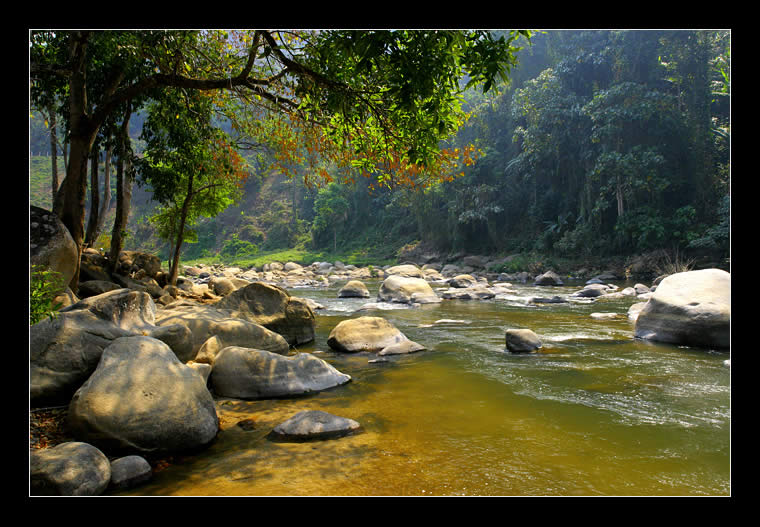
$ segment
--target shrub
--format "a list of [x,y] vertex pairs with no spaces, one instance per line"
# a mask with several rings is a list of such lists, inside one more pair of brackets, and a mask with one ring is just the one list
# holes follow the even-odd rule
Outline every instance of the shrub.
[[61,303],[55,303],[54,300],[57,294],[64,288],[63,279],[60,273],[39,267],[33,265],[30,280],[30,297],[29,301],[30,311],[30,325],[37,323],[47,316],[51,318],[55,317],[57,310],[61,307]]
[[225,243],[220,252],[222,259],[229,262],[238,259],[254,256],[258,251],[258,247],[250,242],[239,239],[237,234],[233,234],[231,238],[227,241]]

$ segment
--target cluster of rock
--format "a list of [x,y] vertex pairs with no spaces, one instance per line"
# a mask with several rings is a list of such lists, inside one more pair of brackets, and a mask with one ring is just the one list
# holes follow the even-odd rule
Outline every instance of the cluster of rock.
[[33,452],[30,456],[30,495],[41,495],[89,496],[102,494],[106,489],[119,490],[130,488],[141,484],[153,478],[150,464],[142,456],[128,455],[111,460],[99,449],[87,443],[81,442],[66,442],[52,448]]
[[[111,481],[119,472],[103,455],[144,457],[196,451],[212,443],[220,429],[214,396],[248,399],[302,395],[338,386],[352,380],[320,358],[308,353],[291,354],[291,346],[314,338],[314,315],[308,305],[275,286],[254,282],[235,290],[213,304],[196,303],[184,298],[161,307],[147,291],[120,288],[85,298],[30,327],[30,405],[34,408],[48,405],[67,405],[67,426],[77,445],[32,452],[33,469],[30,489],[33,494],[75,494],[103,492],[109,486],[119,488],[145,480],[137,476]],[[80,458],[64,463],[58,459],[75,446],[86,451],[91,468],[84,483],[79,483],[80,473],[69,466]]]
[[[468,267],[405,264],[377,269],[319,262],[309,265],[271,263],[259,270],[216,267],[188,267],[175,287],[170,285],[157,257],[126,250],[113,267],[99,251],[87,250],[81,257],[79,290],[61,292],[66,308],[30,327],[30,407],[67,405],[69,429],[76,441],[30,454],[30,491],[34,494],[99,494],[109,487],[119,489],[144,482],[151,474],[145,457],[194,451],[211,445],[220,429],[214,396],[249,399],[299,396],[343,385],[352,379],[313,354],[291,352],[293,347],[315,339],[314,306],[309,300],[290,295],[285,288],[326,285],[343,279],[339,297],[370,298],[364,279],[382,278],[376,301],[411,306],[453,300],[486,300],[514,292],[508,280],[529,281],[529,275],[486,275]],[[629,316],[637,312],[635,337],[667,342],[726,347],[730,336],[730,275],[715,269],[672,275],[651,289],[641,284],[620,291],[600,277],[567,297],[532,298],[535,303],[637,296],[643,301],[632,306]],[[327,346],[340,353],[367,353],[382,357],[426,350],[380,316],[360,316],[339,323],[329,334]],[[65,279],[72,270],[70,237],[55,216],[34,209],[31,219],[40,233],[31,236],[32,263],[57,269]],[[313,411],[299,414],[272,430],[272,440],[306,440],[338,437],[358,431],[361,425],[349,419]],[[506,330],[506,349],[517,354],[541,349],[541,339],[527,328]],[[534,277],[534,285],[560,286],[563,280],[551,271]]]

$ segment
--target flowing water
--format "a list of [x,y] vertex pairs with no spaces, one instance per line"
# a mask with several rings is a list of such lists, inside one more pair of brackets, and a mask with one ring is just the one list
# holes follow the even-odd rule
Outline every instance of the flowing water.
[[[568,295],[581,288],[581,284],[552,287],[513,284],[517,292],[484,301],[453,300],[418,307],[355,311],[369,300],[336,298],[340,283],[328,288],[290,290],[291,294],[314,299],[326,308],[317,312],[317,339],[298,351],[314,353],[353,378],[346,385],[302,398],[258,401],[218,400],[221,430],[216,441],[203,452],[180,459],[156,474],[150,483],[123,493],[128,495],[263,496],[587,496],[731,495],[731,374],[727,352],[659,344],[633,339],[633,324],[625,314],[636,298],[576,301],[559,304],[530,304],[530,296]],[[327,334],[342,320],[364,315],[382,316],[428,350],[376,362],[372,353],[340,354],[327,348]],[[326,441],[299,443],[270,442],[265,436],[272,428],[300,410],[317,409],[356,420],[364,427],[361,434]],[[544,347],[537,353],[513,354],[505,351],[505,329],[528,328],[540,336]],[[613,319],[597,319],[591,313],[618,313]],[[236,423],[252,419],[253,429],[245,429]],[[380,283],[367,281],[374,296]]]

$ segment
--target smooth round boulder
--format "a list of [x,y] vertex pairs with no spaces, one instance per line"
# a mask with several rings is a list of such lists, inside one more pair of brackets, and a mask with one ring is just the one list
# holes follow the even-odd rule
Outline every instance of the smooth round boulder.
[[337,351],[348,353],[365,352],[378,352],[389,346],[409,340],[399,329],[382,317],[364,316],[357,318],[342,321],[334,327],[328,337],[327,343],[329,347]]
[[378,356],[396,355],[407,354],[425,350],[426,348],[420,344],[410,340],[407,340],[387,346],[378,352]]
[[230,311],[217,309],[218,302],[212,306],[189,303],[178,303],[158,311],[157,316],[157,323],[160,327],[179,324],[187,327],[191,333],[192,351],[186,355],[188,360],[213,363],[213,360],[201,359],[201,348],[213,337],[217,337],[226,345],[241,345],[269,351],[281,354],[287,354],[290,348],[289,344],[283,336],[261,325],[246,319],[236,318]]
[[107,488],[111,478],[111,464],[103,452],[93,445],[82,442],[74,441],[60,444],[52,448],[32,451],[29,457],[30,483],[30,495],[37,496],[98,496]]
[[259,282],[254,282],[227,295],[214,305],[218,309],[229,310],[233,317],[245,319],[265,327],[283,336],[288,343],[293,346],[313,341],[315,336],[315,317],[307,302],[300,298],[291,296],[283,289],[272,285]]
[[135,487],[150,480],[153,474],[151,466],[146,459],[141,456],[135,455],[129,455],[111,461],[111,477],[109,487],[112,490],[122,490]]
[[46,318],[30,327],[29,340],[29,394],[31,408],[68,404],[73,394],[88,378],[96,368],[104,349],[118,338],[133,335],[133,332],[119,327],[112,322],[100,318],[88,310],[79,310],[68,313],[60,313],[54,318]]
[[338,292],[338,298],[368,298],[370,295],[369,291],[364,283],[358,280],[349,280]]
[[91,443],[108,452],[165,453],[191,452],[206,446],[215,438],[219,428],[219,424],[214,401],[201,376],[195,371],[181,362],[167,345],[159,340],[143,336],[132,336],[117,339],[103,351],[100,362],[91,376],[75,393],[68,407],[68,428],[76,439]]
[[55,293],[63,292],[73,277],[79,257],[77,246],[68,230],[57,215],[38,207],[30,205],[29,251],[30,265],[52,271],[60,278],[60,288]]
[[385,271],[386,276],[398,276],[412,278],[424,278],[424,274],[422,270],[415,265],[411,264],[401,264],[403,265],[398,265],[387,268]]
[[508,329],[505,334],[506,340],[506,347],[508,351],[515,353],[525,353],[534,351],[541,348],[542,344],[538,336],[531,329]]
[[125,288],[121,288],[101,294],[82,299],[78,302],[61,310],[61,314],[84,310],[91,312],[100,318],[111,322],[121,329],[134,330],[141,330],[155,325],[156,306],[150,294],[140,291]]
[[291,441],[295,442],[332,439],[346,436],[355,433],[361,429],[361,425],[357,421],[316,410],[306,410],[298,413],[286,421],[276,426],[267,437],[274,441]]
[[377,301],[382,302],[413,303],[437,303],[441,301],[426,280],[419,278],[405,277],[397,275],[393,275],[385,279],[381,285],[378,292]]
[[634,336],[638,338],[674,344],[710,348],[730,348],[731,290],[730,273],[719,269],[704,269],[673,274],[663,279],[636,318]]
[[233,282],[230,278],[224,277],[215,277],[210,278],[207,285],[216,295],[221,296],[225,296],[231,293],[237,289]]
[[180,324],[168,324],[161,326],[156,326],[152,328],[147,328],[141,332],[146,336],[154,338],[163,342],[169,346],[181,362],[186,362],[194,358],[192,334],[187,326]]
[[307,353],[300,353],[292,357],[287,357],[266,351],[234,346],[230,346],[221,350],[215,360],[209,382],[216,396],[248,400],[299,396],[332,388],[349,382],[351,377],[340,372],[325,361]]

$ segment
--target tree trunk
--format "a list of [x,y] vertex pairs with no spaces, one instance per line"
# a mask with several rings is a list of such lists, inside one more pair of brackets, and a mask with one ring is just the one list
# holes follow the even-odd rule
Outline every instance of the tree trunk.
[[98,155],[98,149],[96,146],[91,153],[90,162],[90,208],[85,239],[84,247],[92,247],[97,237],[97,226],[99,221],[100,203],[99,178]]
[[53,104],[50,104],[48,110],[49,114],[50,130],[51,163],[52,170],[51,189],[51,204],[55,204],[56,197],[59,187],[57,160],[56,112]]
[[293,182],[292,197],[292,205],[293,213],[292,222],[295,230],[298,224],[298,218],[297,195],[297,191],[298,175],[294,174],[292,178]]
[[[91,175],[91,205],[85,245],[92,248],[96,243],[102,231],[105,221],[105,217],[109,209],[111,200],[110,177],[110,165],[112,150],[111,146],[105,151],[104,170],[104,179],[102,200],[99,191],[99,175]],[[91,167],[92,171],[98,171],[97,153],[93,155]]]
[[77,259],[73,276],[69,286],[75,293],[78,288],[81,255],[84,238],[84,223],[85,201],[87,182],[86,178],[88,157],[90,145],[86,137],[72,137],[68,173],[64,182],[63,205],[61,209],[61,220],[69,231],[78,249]]
[[169,277],[169,283],[174,286],[176,286],[181,248],[183,241],[184,228],[189,208],[189,206],[193,196],[193,174],[190,174],[188,184],[188,190],[185,198],[183,202],[180,214],[178,230]]
[[85,63],[87,40],[85,33],[78,33],[71,43],[71,54],[72,72],[69,79],[70,149],[66,178],[64,182],[63,203],[60,213],[61,220],[69,231],[77,247],[78,253],[74,272],[69,286],[75,293],[78,289],[81,255],[84,238],[84,227],[87,163],[98,128],[90,119],[86,112],[87,107]]
[[129,162],[128,151],[128,129],[131,110],[127,107],[121,129],[121,142],[119,149],[116,175],[117,179],[116,206],[116,212],[112,230],[111,243],[109,254],[109,265],[111,274],[115,271],[123,245],[127,227],[130,208],[132,185],[131,172],[127,166]]
[[112,147],[108,147],[105,154],[104,179],[104,187],[102,200],[98,217],[98,223],[96,226],[95,236],[94,240],[96,240],[102,230],[105,220],[106,215],[110,207],[111,201],[111,193],[110,170],[112,150]]
[[622,183],[619,176],[618,177],[616,188],[617,210],[618,218],[624,214],[623,191],[622,187]]

